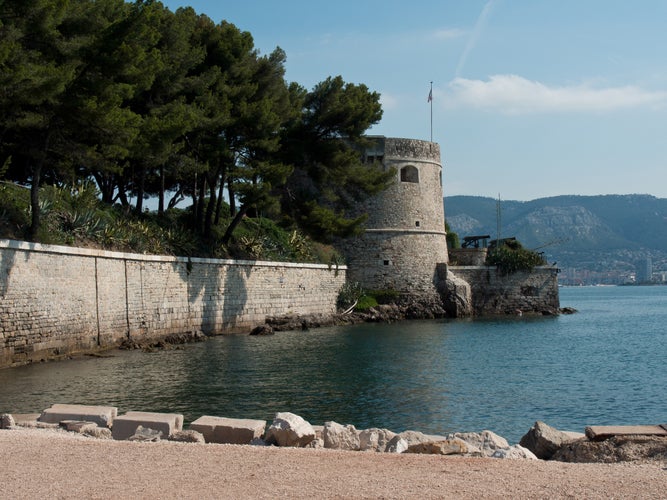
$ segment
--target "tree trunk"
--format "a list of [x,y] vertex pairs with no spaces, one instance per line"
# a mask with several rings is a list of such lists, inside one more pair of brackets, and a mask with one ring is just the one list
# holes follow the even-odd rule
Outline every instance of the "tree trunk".
[[30,194],[31,216],[31,225],[30,225],[28,237],[30,241],[36,241],[41,222],[40,214],[39,193],[39,189],[43,167],[45,163],[49,147],[51,135],[51,132],[47,130],[44,140],[43,150],[41,152],[37,160],[32,166],[32,178]]
[[235,216],[236,214],[236,204],[235,193],[233,187],[233,179],[230,178],[228,181],[228,192],[230,211],[230,216]]
[[244,217],[249,209],[249,205],[243,205],[236,214],[229,225],[222,239],[222,244],[226,246],[229,242],[235,229]]
[[162,164],[159,169],[160,179],[159,197],[158,202],[158,214],[163,216],[164,212],[164,207],[165,197],[164,193],[165,189],[165,178],[164,167]]
[[201,234],[203,232],[204,216],[204,206],[205,194],[206,180],[204,175],[201,175],[198,184],[197,188],[198,194],[198,198],[197,203],[195,209],[195,217],[197,232]]
[[31,241],[36,241],[39,228],[41,222],[40,217],[39,194],[39,187],[43,162],[41,159],[32,167],[32,179],[30,193],[31,217],[31,224],[29,229],[28,238]]
[[218,192],[218,196],[216,208],[214,224],[216,225],[219,224],[220,219],[221,215],[222,205],[224,194],[224,188],[226,180],[226,176],[223,172],[220,177],[220,183]]
[[140,215],[143,211],[143,201],[145,190],[145,186],[146,168],[142,166],[140,170],[139,180],[137,190],[136,213]]
[[204,222],[204,229],[203,236],[207,239],[211,239],[212,235],[213,218],[214,218],[217,196],[216,194],[217,188],[216,176],[211,176],[208,182],[210,195],[207,206],[206,211]]

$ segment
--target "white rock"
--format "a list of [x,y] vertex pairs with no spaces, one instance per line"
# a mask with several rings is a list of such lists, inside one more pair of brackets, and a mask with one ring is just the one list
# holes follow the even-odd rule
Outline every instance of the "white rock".
[[510,448],[508,441],[504,438],[488,430],[485,430],[479,433],[470,432],[466,433],[454,433],[447,436],[450,439],[457,438],[466,442],[469,446],[471,454],[475,448],[484,456],[490,457],[498,450],[506,450]]
[[10,428],[15,426],[15,421],[12,415],[10,414],[5,414],[7,413],[0,415],[0,429],[10,429]]
[[360,448],[360,444],[359,433],[353,425],[342,425],[332,421],[325,423],[322,435],[323,435],[324,447],[327,448],[351,451],[358,451]]
[[434,441],[415,444],[408,447],[406,453],[427,454],[450,455],[463,455],[469,452],[468,446],[466,442],[457,438],[438,441]]
[[536,421],[529,431],[521,439],[519,444],[533,452],[538,458],[548,460],[564,445],[580,438],[580,435],[562,431],[554,428],[541,421]]
[[409,445],[408,441],[400,436],[401,435],[397,435],[387,444],[386,452],[391,453],[403,453],[408,450]]
[[387,448],[391,447],[393,452],[396,447],[398,440],[403,439],[407,444],[404,450],[399,452],[400,453],[408,449],[408,447],[423,443],[427,443],[447,440],[448,437],[437,435],[428,435],[421,432],[408,430],[394,436],[387,444]]
[[276,444],[279,446],[303,447],[309,444],[315,437],[315,432],[312,426],[300,416],[287,412],[280,412],[275,415],[273,422],[266,432],[265,441],[271,444]]
[[518,444],[509,447],[508,449],[498,449],[493,453],[492,458],[509,459],[524,459],[537,460],[538,458],[529,450]]
[[361,430],[359,433],[359,447],[361,451],[371,451],[382,452],[386,451],[387,446],[389,442],[397,434],[387,429],[370,428],[370,429]]

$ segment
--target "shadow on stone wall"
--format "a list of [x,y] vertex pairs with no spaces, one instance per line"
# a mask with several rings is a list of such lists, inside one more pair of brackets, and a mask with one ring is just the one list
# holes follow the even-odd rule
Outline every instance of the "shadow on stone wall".
[[4,298],[9,290],[9,279],[16,257],[16,250],[8,249],[3,249],[1,253],[0,262],[0,297]]
[[[237,320],[242,317],[248,300],[247,278],[251,275],[251,266],[241,265],[229,265],[219,266],[206,263],[188,261],[187,265],[178,269],[187,285],[190,322],[193,328],[200,328],[205,335],[215,335],[234,329],[238,324]],[[198,322],[197,315],[201,315]]]

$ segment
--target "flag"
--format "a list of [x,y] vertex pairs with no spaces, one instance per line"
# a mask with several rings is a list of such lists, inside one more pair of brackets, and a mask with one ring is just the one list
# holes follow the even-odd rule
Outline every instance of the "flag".
[[428,96],[427,102],[431,103],[433,99],[432,94],[432,89],[431,89]]

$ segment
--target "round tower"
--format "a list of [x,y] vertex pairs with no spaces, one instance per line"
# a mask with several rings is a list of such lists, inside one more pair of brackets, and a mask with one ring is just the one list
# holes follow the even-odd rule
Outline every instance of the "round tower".
[[361,236],[345,241],[342,249],[347,258],[349,282],[358,282],[366,289],[375,290],[392,289],[416,299],[430,299],[439,298],[438,289],[437,264],[448,262],[445,226],[442,183],[442,169],[439,144],[431,142],[409,139],[378,137],[371,137],[373,144],[365,152],[365,161],[370,162],[380,162],[386,170],[394,168],[396,173],[395,182],[387,190],[363,203],[359,210],[368,214],[365,231]]

